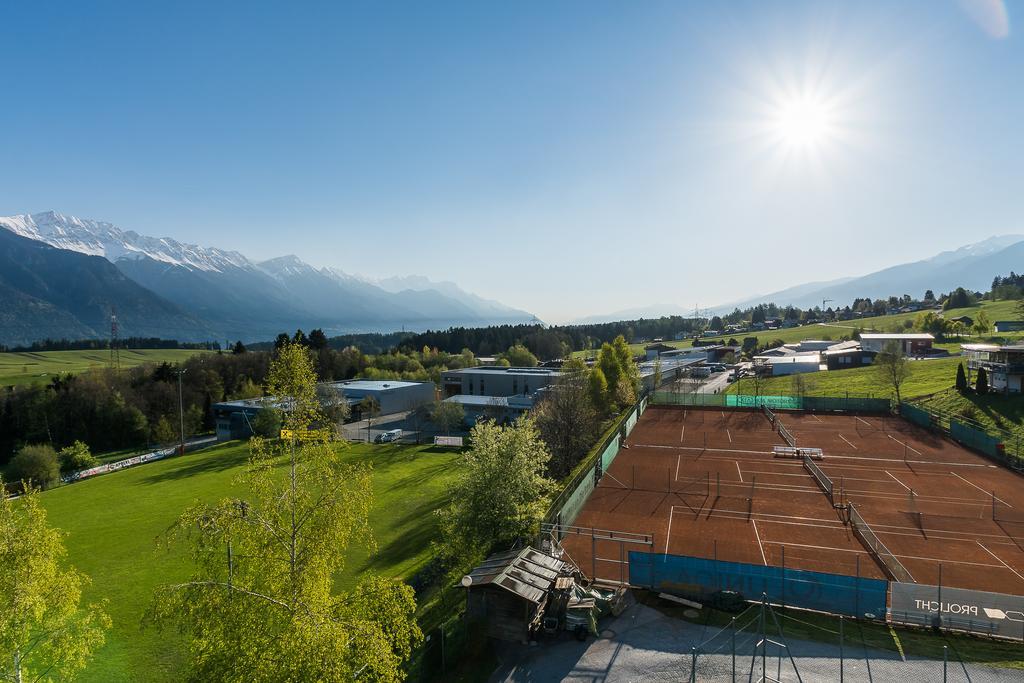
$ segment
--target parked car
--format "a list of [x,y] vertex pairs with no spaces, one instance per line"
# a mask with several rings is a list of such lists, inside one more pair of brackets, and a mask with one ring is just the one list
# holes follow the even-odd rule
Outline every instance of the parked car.
[[387,443],[394,442],[401,438],[402,434],[402,429],[392,429],[378,434],[374,439],[374,443]]

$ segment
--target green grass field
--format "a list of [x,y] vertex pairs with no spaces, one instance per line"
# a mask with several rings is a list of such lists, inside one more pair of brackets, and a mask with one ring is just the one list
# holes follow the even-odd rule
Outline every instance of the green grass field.
[[[818,396],[842,396],[846,394],[860,396],[889,397],[894,392],[874,366],[843,370],[802,374],[805,385],[805,395]],[[957,366],[961,361],[960,356],[932,360],[910,361],[911,373],[901,388],[902,399],[911,398],[939,392],[954,386]],[[782,376],[762,379],[756,390],[752,379],[743,379],[729,386],[727,393],[740,394],[781,395],[792,395],[794,391],[793,376]]]
[[[242,473],[248,452],[247,444],[234,442],[182,457],[161,461],[44,492],[41,496],[51,523],[67,533],[68,561],[93,579],[83,598],[87,601],[105,600],[114,624],[103,646],[81,678],[86,681],[180,681],[183,663],[180,637],[173,631],[140,630],[140,621],[157,585],[186,578],[190,569],[182,553],[157,550],[157,540],[188,506],[198,501],[208,502],[245,492],[233,481]],[[345,570],[338,577],[339,591],[352,586],[361,573],[369,571],[408,579],[429,557],[429,545],[436,532],[436,517],[431,513],[444,503],[446,487],[457,475],[457,453],[419,446],[352,444],[345,453],[348,460],[373,462],[374,503],[370,519],[379,551],[372,555],[362,548],[352,548]]]
[[[78,373],[89,369],[106,367],[109,362],[109,352],[102,350],[86,350],[82,351],[14,352],[0,353],[0,386],[21,385],[37,382],[47,383],[53,376],[65,373]],[[210,351],[187,349],[135,349],[119,351],[121,367],[132,367],[146,363],[179,362],[199,353],[210,353]]]

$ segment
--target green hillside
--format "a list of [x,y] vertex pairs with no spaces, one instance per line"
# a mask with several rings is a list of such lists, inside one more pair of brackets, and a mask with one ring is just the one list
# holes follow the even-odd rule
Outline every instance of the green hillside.
[[[859,396],[889,397],[893,393],[891,385],[887,385],[877,369],[872,367],[864,367],[829,372],[825,371],[801,375],[805,386],[804,394],[815,396],[842,396],[847,394]],[[945,390],[954,386],[957,366],[961,360],[958,356],[932,360],[911,361],[911,374],[901,388],[902,398],[908,398],[922,396]],[[761,379],[758,394],[763,395],[792,395],[795,391],[793,375]],[[734,383],[727,389],[727,393],[755,394],[754,381],[748,378]]]
[[[68,560],[93,579],[85,594],[85,601],[105,600],[114,624],[102,649],[81,678],[86,681],[172,681],[181,679],[181,647],[177,633],[140,630],[140,621],[157,585],[186,578],[189,567],[180,551],[157,550],[157,540],[186,507],[197,501],[212,501],[243,492],[234,481],[243,471],[249,449],[245,443],[234,442],[186,456],[149,464],[42,493],[51,523],[67,533]],[[349,587],[364,570],[408,579],[426,560],[437,528],[433,511],[444,503],[446,486],[457,474],[457,454],[422,446],[351,444],[344,457],[373,462],[374,505],[370,517],[379,551],[371,556],[364,548],[353,549],[338,582],[341,589]]]
[[[0,353],[0,386],[29,384],[35,382],[48,383],[52,377],[64,373],[77,373],[92,368],[101,368],[109,365],[109,351],[101,350],[80,350],[75,351],[19,352]],[[170,362],[177,363],[199,353],[211,353],[210,351],[187,349],[126,349],[119,352],[121,367],[126,368],[148,363]]]

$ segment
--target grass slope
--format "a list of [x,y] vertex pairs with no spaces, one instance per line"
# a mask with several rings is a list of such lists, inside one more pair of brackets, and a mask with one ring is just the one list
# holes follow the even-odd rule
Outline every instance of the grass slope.
[[[63,373],[78,373],[91,368],[104,367],[109,363],[109,352],[102,350],[82,350],[80,351],[12,352],[0,353],[0,386],[21,385],[37,382],[47,383],[54,376]],[[179,362],[199,353],[210,353],[209,351],[186,349],[135,349],[119,351],[121,367],[132,367],[146,363],[171,362]]]
[[[844,370],[803,374],[806,385],[805,394],[815,396],[842,396],[846,394],[861,396],[888,397],[893,394],[892,388],[874,366]],[[960,356],[921,361],[911,361],[911,374],[901,388],[902,398],[911,398],[935,393],[952,387],[955,383],[957,365],[962,361]],[[759,389],[760,395],[790,395],[794,393],[792,375],[762,379]],[[755,394],[755,389],[752,379],[743,379],[728,388],[727,393],[742,394]]]
[[[69,561],[93,579],[85,594],[85,601],[105,600],[114,624],[105,644],[81,678],[86,681],[170,681],[182,678],[181,644],[177,633],[140,630],[140,622],[157,585],[187,578],[190,568],[180,549],[169,552],[157,549],[157,540],[185,508],[198,501],[210,502],[245,491],[233,481],[243,472],[248,453],[247,444],[234,442],[190,455],[150,464],[45,492],[42,499],[52,524],[65,531]],[[353,444],[345,452],[346,458],[373,462],[374,503],[370,519],[380,551],[372,555],[364,549],[353,549],[338,579],[340,591],[352,586],[361,572],[372,571],[385,575],[407,578],[429,557],[429,543],[436,534],[436,521],[432,511],[444,503],[446,486],[457,473],[457,453],[437,452],[431,447]]]

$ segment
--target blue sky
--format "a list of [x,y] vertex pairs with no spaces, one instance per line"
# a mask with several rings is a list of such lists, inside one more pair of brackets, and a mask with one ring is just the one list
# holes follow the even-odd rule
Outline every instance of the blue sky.
[[321,3],[8,3],[0,7],[0,215],[49,210],[112,221],[125,229],[241,251],[258,260],[292,252],[305,260],[371,276],[418,274],[444,279],[555,321],[651,304],[712,305],[809,281],[863,273],[999,234],[1024,232],[1024,50],[1018,30],[1024,5],[993,0],[925,0],[918,2],[771,2]]

